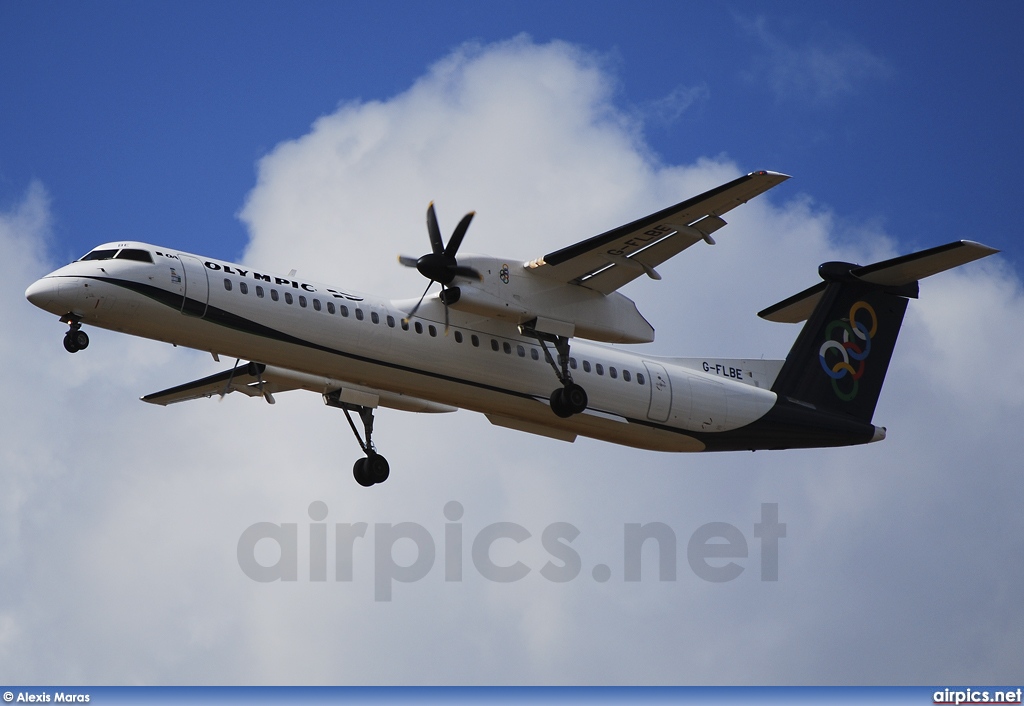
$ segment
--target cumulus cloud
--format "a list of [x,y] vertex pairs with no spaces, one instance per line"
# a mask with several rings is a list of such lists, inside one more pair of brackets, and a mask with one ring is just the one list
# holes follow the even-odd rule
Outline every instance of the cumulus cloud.
[[[1022,488],[1012,430],[1024,421],[1018,395],[987,372],[1018,378],[1007,352],[1021,347],[1019,275],[1001,265],[975,265],[928,280],[913,303],[876,418],[891,428],[889,440],[869,447],[799,452],[681,456],[639,451],[582,439],[571,445],[493,427],[480,415],[379,412],[375,440],[392,462],[392,479],[368,491],[354,485],[350,468],[358,450],[342,417],[311,395],[287,393],[273,406],[235,396],[156,409],[135,401],[138,395],[218,370],[208,356],[98,331],[89,350],[69,357],[60,347],[61,328],[21,298],[25,285],[47,270],[47,200],[41,187],[32,187],[21,204],[0,218],[4,330],[19,332],[0,347],[11,376],[5,397],[0,532],[0,679],[7,682],[162,683],[605,683],[982,682],[1020,680],[1022,569],[1006,559],[1020,555],[1023,525],[1017,504]],[[416,297],[424,283],[393,257],[427,251],[424,210],[433,198],[449,232],[464,211],[479,211],[463,249],[526,260],[628,221],[761,166],[703,157],[682,165],[662,165],[643,142],[643,126],[618,106],[601,58],[569,44],[519,40],[461,48],[437,63],[407,90],[385,101],[347,102],[260,160],[258,181],[240,213],[251,233],[246,261],[360,290]],[[659,331],[654,352],[783,357],[797,328],[761,322],[753,312],[813,283],[817,264],[834,258],[865,262],[903,251],[890,237],[867,226],[857,245],[837,246],[837,218],[792,182],[732,212],[714,248],[700,245],[660,268],[664,281],[637,280],[626,289]],[[417,583],[394,583],[391,602],[375,602],[374,525],[417,522],[429,531],[437,553],[431,571]],[[258,584],[244,575],[235,558],[240,534],[255,522],[297,524],[299,580]],[[686,562],[688,538],[705,522],[729,522],[743,534],[749,550],[738,579],[721,585],[699,579]],[[658,581],[655,547],[645,547],[642,581],[623,580],[624,524],[662,522],[677,535],[676,581]],[[495,544],[494,560],[532,569],[522,581],[500,584],[483,579],[470,560],[471,542],[486,525],[518,522],[531,538]],[[543,530],[558,521],[578,527],[579,577],[564,584],[544,579]],[[764,503],[777,503],[788,534],[780,542],[779,581],[760,581],[761,545],[754,532]],[[328,506],[328,582],[310,581],[309,504],[318,500]],[[355,544],[352,582],[334,582],[334,523],[368,523],[366,536]],[[445,582],[447,524],[463,533],[463,581]],[[394,545],[396,560],[409,565],[418,555],[409,539]],[[454,499],[464,510],[455,522],[442,511]],[[592,578],[598,563],[611,568],[607,583]]]

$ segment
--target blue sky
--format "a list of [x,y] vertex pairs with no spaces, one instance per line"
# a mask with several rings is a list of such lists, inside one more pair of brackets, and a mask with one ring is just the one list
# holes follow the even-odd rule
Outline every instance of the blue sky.
[[[0,367],[7,372],[0,416],[0,683],[280,684],[967,684],[1024,682],[1024,577],[1019,428],[1024,427],[1024,293],[1019,229],[1022,195],[1021,5],[776,4],[592,3],[17,3],[0,0],[0,326]],[[782,358],[797,335],[796,327],[761,321],[755,312],[814,283],[817,264],[831,260],[872,261],[967,237],[1002,249],[1004,254],[928,279],[910,306],[874,420],[889,430],[884,442],[854,448],[736,454],[662,454],[582,439],[570,444],[493,426],[478,413],[425,415],[379,410],[373,439],[392,463],[390,481],[367,491],[355,485],[350,468],[359,451],[343,419],[314,395],[282,393],[273,406],[236,395],[161,408],[139,402],[138,396],[226,369],[207,354],[92,327],[90,349],[70,356],[59,343],[65,327],[23,299],[29,282],[102,242],[133,238],[355,289],[401,297],[419,296],[423,279],[395,263],[395,254],[425,252],[424,209],[435,198],[443,230],[469,209],[478,210],[464,250],[529,260],[763,167],[795,177],[730,213],[713,249],[700,244],[622,289],[658,331],[651,354]],[[466,561],[464,582],[445,582],[439,552],[451,501],[461,504],[466,545],[488,523],[513,521],[533,533],[522,545],[497,547],[495,561],[531,566],[528,577],[508,585],[486,580]],[[437,540],[438,561],[423,581],[394,584],[392,602],[375,601],[377,526],[417,522]],[[236,556],[241,534],[262,522],[299,526],[300,581],[264,584],[246,578]],[[304,543],[314,501],[328,506],[327,523],[367,522],[367,537],[355,547],[353,581],[312,582]],[[687,540],[710,521],[732,524],[750,544],[742,575],[722,585],[704,580],[687,565]],[[625,581],[623,528],[652,521],[668,525],[678,538],[677,580],[659,581],[652,549],[645,548],[642,581]],[[580,576],[563,584],[542,579],[541,532],[557,521],[579,528]],[[779,548],[778,581],[761,581],[755,528],[767,503],[789,529]],[[412,563],[408,544],[394,560]]]
[[666,164],[725,154],[745,169],[771,168],[795,175],[793,186],[849,219],[879,221],[890,234],[918,248],[967,236],[1003,249],[1015,263],[1024,258],[1016,231],[1024,187],[1016,175],[1024,150],[1024,92],[1020,75],[1024,52],[1016,29],[1024,12],[1018,3],[908,5],[893,3],[842,5],[776,3],[767,15],[758,3],[292,3],[4,3],[0,6],[0,83],[5,106],[0,113],[0,204],[18,200],[33,178],[42,181],[53,199],[59,255],[76,255],[102,240],[135,237],[229,258],[243,250],[246,232],[235,217],[254,181],[254,163],[282,140],[303,134],[315,118],[350,100],[387,99],[402,91],[438,59],[467,41],[494,42],[526,32],[537,42],[562,39],[599,54],[617,81],[615,103],[642,119],[645,142]]

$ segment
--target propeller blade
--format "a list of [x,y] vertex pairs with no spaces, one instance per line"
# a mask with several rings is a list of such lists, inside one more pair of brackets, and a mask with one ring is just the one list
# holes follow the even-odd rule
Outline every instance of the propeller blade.
[[403,255],[399,255],[398,260],[401,265],[412,268],[415,268],[417,264],[418,258],[411,257]]
[[455,277],[456,276],[475,279],[479,281],[483,280],[481,273],[474,268],[467,266],[456,266],[453,268],[449,268],[449,271],[453,272]]
[[446,337],[449,332],[449,308],[446,297],[444,296],[447,290],[447,289],[442,282],[442,293],[441,300],[444,305],[445,320],[444,333]]
[[431,280],[424,291],[419,300],[412,310],[403,320],[406,325],[411,318],[415,315],[425,298],[430,288],[434,284],[434,280]]
[[444,250],[444,254],[451,257],[455,256],[461,244],[469,226],[476,212],[468,212],[459,223]]
[[428,233],[433,253],[437,254],[444,253],[445,247],[440,232],[434,207],[433,202],[431,202],[427,211],[427,219]]

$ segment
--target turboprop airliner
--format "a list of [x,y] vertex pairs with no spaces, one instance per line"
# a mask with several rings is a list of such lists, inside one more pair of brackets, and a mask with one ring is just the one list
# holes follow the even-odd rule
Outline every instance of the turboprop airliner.
[[372,441],[374,412],[379,406],[420,413],[443,413],[462,408],[481,413],[494,425],[571,442],[582,436],[645,449],[682,452],[834,447],[880,441],[886,430],[871,421],[909,299],[917,297],[920,279],[998,252],[972,241],[960,241],[869,265],[830,261],[819,266],[821,282],[758,313],[769,321],[805,323],[785,360],[662,357],[630,351],[627,345],[654,341],[654,329],[619,288],[638,277],[661,278],[655,267],[693,245],[716,243],[712,235],[727,224],[722,215],[789,178],[777,172],[757,171],[613,230],[526,262],[458,253],[474,214],[466,214],[445,244],[432,203],[426,213],[431,251],[418,258],[401,256],[400,264],[417,269],[429,282],[421,298],[399,301],[357,292],[344,284],[326,284],[139,242],[108,242],[30,285],[26,298],[68,325],[63,345],[71,354],[89,347],[85,326],[102,327],[236,359],[231,369],[141,397],[144,402],[163,405],[236,392],[274,402],[276,394],[301,388],[321,394],[325,403],[344,412],[362,452],[352,468],[356,482],[368,487],[388,479],[391,466]]

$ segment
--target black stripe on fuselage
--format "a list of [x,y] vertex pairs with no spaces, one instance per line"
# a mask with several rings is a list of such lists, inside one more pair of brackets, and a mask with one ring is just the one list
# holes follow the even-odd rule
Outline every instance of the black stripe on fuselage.
[[[449,382],[468,385],[487,390],[533,400],[537,399],[535,395],[490,385],[368,357],[318,344],[275,329],[211,305],[207,305],[206,314],[201,320],[245,333],[312,349],[366,363],[426,376]],[[89,277],[103,282],[125,288],[153,299],[175,310],[180,310],[184,297],[154,286],[132,281],[113,278]],[[201,307],[203,303],[196,300],[188,299]]]
[[[709,451],[754,450],[839,446],[866,443],[874,436],[874,426],[852,419],[811,409],[780,399],[764,416],[748,425],[727,432],[703,432],[686,430],[657,423],[650,420],[625,417],[627,422],[694,438],[702,442]],[[530,400],[539,400],[536,395],[508,389],[342,351],[299,338],[211,305],[207,305],[204,320],[245,333],[304,347],[370,364]],[[130,280],[94,276],[89,278],[131,290],[179,312],[186,298],[158,287]],[[203,302],[188,299],[200,308]]]

